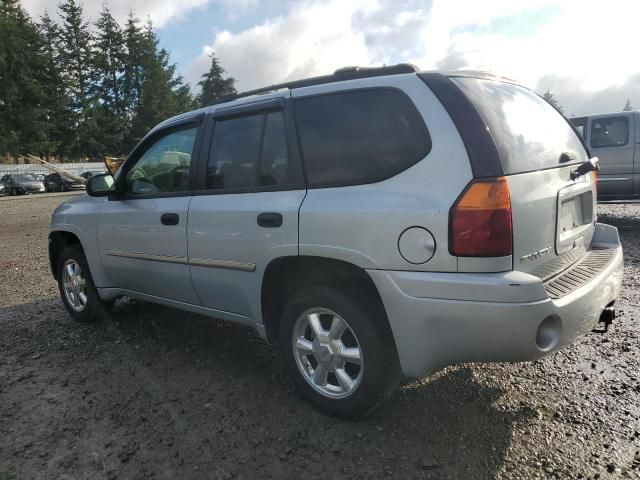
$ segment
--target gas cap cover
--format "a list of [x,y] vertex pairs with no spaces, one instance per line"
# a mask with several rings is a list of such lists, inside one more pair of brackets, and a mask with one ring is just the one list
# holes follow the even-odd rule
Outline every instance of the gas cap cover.
[[414,264],[423,264],[430,260],[434,255],[436,246],[434,237],[428,230],[422,227],[410,227],[403,231],[398,240],[398,247],[400,255],[408,262]]

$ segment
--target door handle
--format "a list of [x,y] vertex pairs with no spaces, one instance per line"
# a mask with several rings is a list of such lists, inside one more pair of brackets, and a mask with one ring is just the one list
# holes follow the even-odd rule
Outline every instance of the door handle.
[[162,214],[160,219],[162,224],[165,225],[171,226],[176,225],[179,223],[179,215],[175,213],[166,213]]
[[281,214],[276,212],[267,212],[263,213],[260,213],[257,218],[257,222],[259,226],[263,227],[272,228],[280,227],[283,222],[283,218]]

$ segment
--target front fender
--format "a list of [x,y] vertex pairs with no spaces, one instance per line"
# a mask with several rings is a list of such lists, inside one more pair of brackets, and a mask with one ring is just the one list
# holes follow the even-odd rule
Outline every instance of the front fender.
[[[98,220],[101,207],[107,199],[98,198],[82,195],[65,202],[56,208],[51,216],[49,248],[60,248],[52,244],[51,238],[55,237],[56,231],[74,235],[78,239],[86,257],[94,283],[98,288],[113,287],[112,283],[106,275],[100,258],[97,235]],[[52,260],[55,256],[50,249],[50,265],[55,270]]]

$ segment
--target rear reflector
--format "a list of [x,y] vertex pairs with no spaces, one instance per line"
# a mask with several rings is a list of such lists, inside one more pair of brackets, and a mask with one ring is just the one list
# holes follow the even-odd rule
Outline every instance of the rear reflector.
[[450,220],[449,249],[452,255],[459,256],[467,256],[490,257],[507,256],[512,254],[512,221],[509,191],[506,179],[502,177],[476,180],[471,182],[450,210]]

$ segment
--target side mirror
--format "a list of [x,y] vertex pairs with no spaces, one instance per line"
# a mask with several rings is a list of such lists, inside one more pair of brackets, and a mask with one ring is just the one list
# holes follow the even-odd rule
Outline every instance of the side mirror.
[[86,191],[89,196],[97,197],[106,196],[115,193],[115,182],[114,177],[109,173],[92,176],[88,179],[86,185]]

